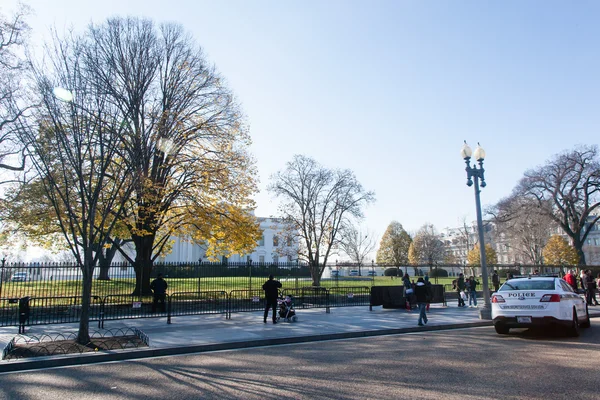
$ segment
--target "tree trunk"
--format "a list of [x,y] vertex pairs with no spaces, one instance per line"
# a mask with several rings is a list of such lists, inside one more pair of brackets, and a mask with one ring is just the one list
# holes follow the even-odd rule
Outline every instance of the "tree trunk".
[[99,256],[99,275],[97,280],[110,280],[109,273],[110,267],[115,256],[118,248],[118,246],[114,245],[109,248],[104,251],[106,252],[101,252]]
[[94,266],[92,261],[93,259],[91,249],[88,254],[85,255],[84,262],[82,269],[83,281],[82,286],[81,310],[79,328],[77,339],[76,339],[79,344],[85,345],[90,342],[89,325],[89,318],[91,302],[92,283]]
[[312,281],[312,286],[320,286],[320,278],[321,276],[318,261],[313,261],[310,266],[310,271],[313,282]]
[[133,240],[136,246],[136,257],[134,265],[134,268],[136,276],[136,286],[132,295],[151,295],[150,282],[151,274],[153,266],[152,257],[151,259],[154,239],[153,235],[150,236],[138,237]]
[[586,262],[585,255],[583,251],[583,242],[577,238],[576,237],[573,241],[574,247],[576,250],[579,257],[579,261],[578,265],[586,265]]

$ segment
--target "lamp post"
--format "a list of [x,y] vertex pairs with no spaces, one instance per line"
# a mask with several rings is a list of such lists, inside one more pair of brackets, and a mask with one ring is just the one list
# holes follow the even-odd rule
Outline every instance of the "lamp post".
[[[483,162],[485,158],[485,151],[478,145],[473,154],[471,149],[465,141],[461,151],[461,155],[466,164],[467,180],[467,186],[474,186],[478,232],[480,252],[480,261],[482,273],[484,305],[479,310],[480,319],[491,319],[491,310],[490,297],[488,285],[488,273],[487,269],[484,238],[482,218],[480,198],[480,185],[483,189],[486,185],[484,174]],[[480,167],[475,164],[472,167],[470,161],[472,154]],[[481,179],[481,185],[479,182]]]
[[374,261],[375,260],[372,260],[372,270],[371,274],[372,278],[372,283],[374,286],[375,278]]

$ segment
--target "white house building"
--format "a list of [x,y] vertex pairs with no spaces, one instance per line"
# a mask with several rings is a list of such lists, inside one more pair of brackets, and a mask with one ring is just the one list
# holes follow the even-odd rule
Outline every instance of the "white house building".
[[[256,247],[250,254],[241,255],[237,254],[227,258],[223,256],[223,259],[233,263],[250,261],[260,263],[293,262],[297,260],[298,244],[296,240],[290,239],[285,239],[286,226],[280,219],[274,218],[258,218],[263,234]],[[164,262],[197,262],[200,260],[205,260],[205,253],[206,247],[181,238],[174,238],[175,242],[171,253],[165,257],[158,260]]]

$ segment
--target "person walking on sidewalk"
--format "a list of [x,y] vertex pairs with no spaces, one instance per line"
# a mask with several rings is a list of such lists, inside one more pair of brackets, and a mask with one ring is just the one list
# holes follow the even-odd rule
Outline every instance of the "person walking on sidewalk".
[[161,311],[166,313],[166,304],[165,306],[166,292],[168,286],[167,282],[163,278],[163,274],[159,273],[156,278],[151,282],[150,287],[153,293],[153,297],[152,312],[156,312],[157,306],[160,301],[161,304]]
[[263,284],[262,288],[265,293],[265,297],[266,301],[263,322],[266,324],[269,310],[272,306],[273,311],[273,315],[272,320],[273,324],[277,324],[277,300],[279,292],[278,289],[282,287],[282,284],[278,281],[274,279],[273,275],[269,275],[269,279]]
[[413,294],[413,290],[411,282],[408,273],[405,273],[405,274],[402,279],[404,287],[405,301],[405,306],[407,311],[411,311],[411,305],[410,301],[411,297]]
[[429,296],[428,289],[422,277],[419,277],[415,286],[414,292],[418,306],[419,312],[418,325],[422,326],[428,322],[426,311],[426,307],[428,302]]
[[463,298],[463,297],[466,285],[465,284],[464,276],[461,272],[460,274],[456,284],[456,289],[458,296],[458,307],[463,307],[465,306],[465,302]]
[[425,273],[424,280],[425,285],[428,291],[428,295],[429,295],[426,307],[426,311],[428,312],[430,308],[430,303],[433,296],[432,284],[431,283],[429,279],[429,277],[427,273]]

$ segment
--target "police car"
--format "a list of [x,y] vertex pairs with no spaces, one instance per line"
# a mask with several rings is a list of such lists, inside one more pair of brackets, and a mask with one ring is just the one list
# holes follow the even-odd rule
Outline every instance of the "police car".
[[527,328],[545,326],[557,326],[565,328],[570,336],[579,336],[579,327],[590,328],[590,320],[586,302],[580,295],[574,292],[570,285],[561,278],[549,276],[531,276],[511,279],[504,283],[498,292],[494,293],[492,297],[492,318],[495,329],[498,334],[507,334],[511,328]]

